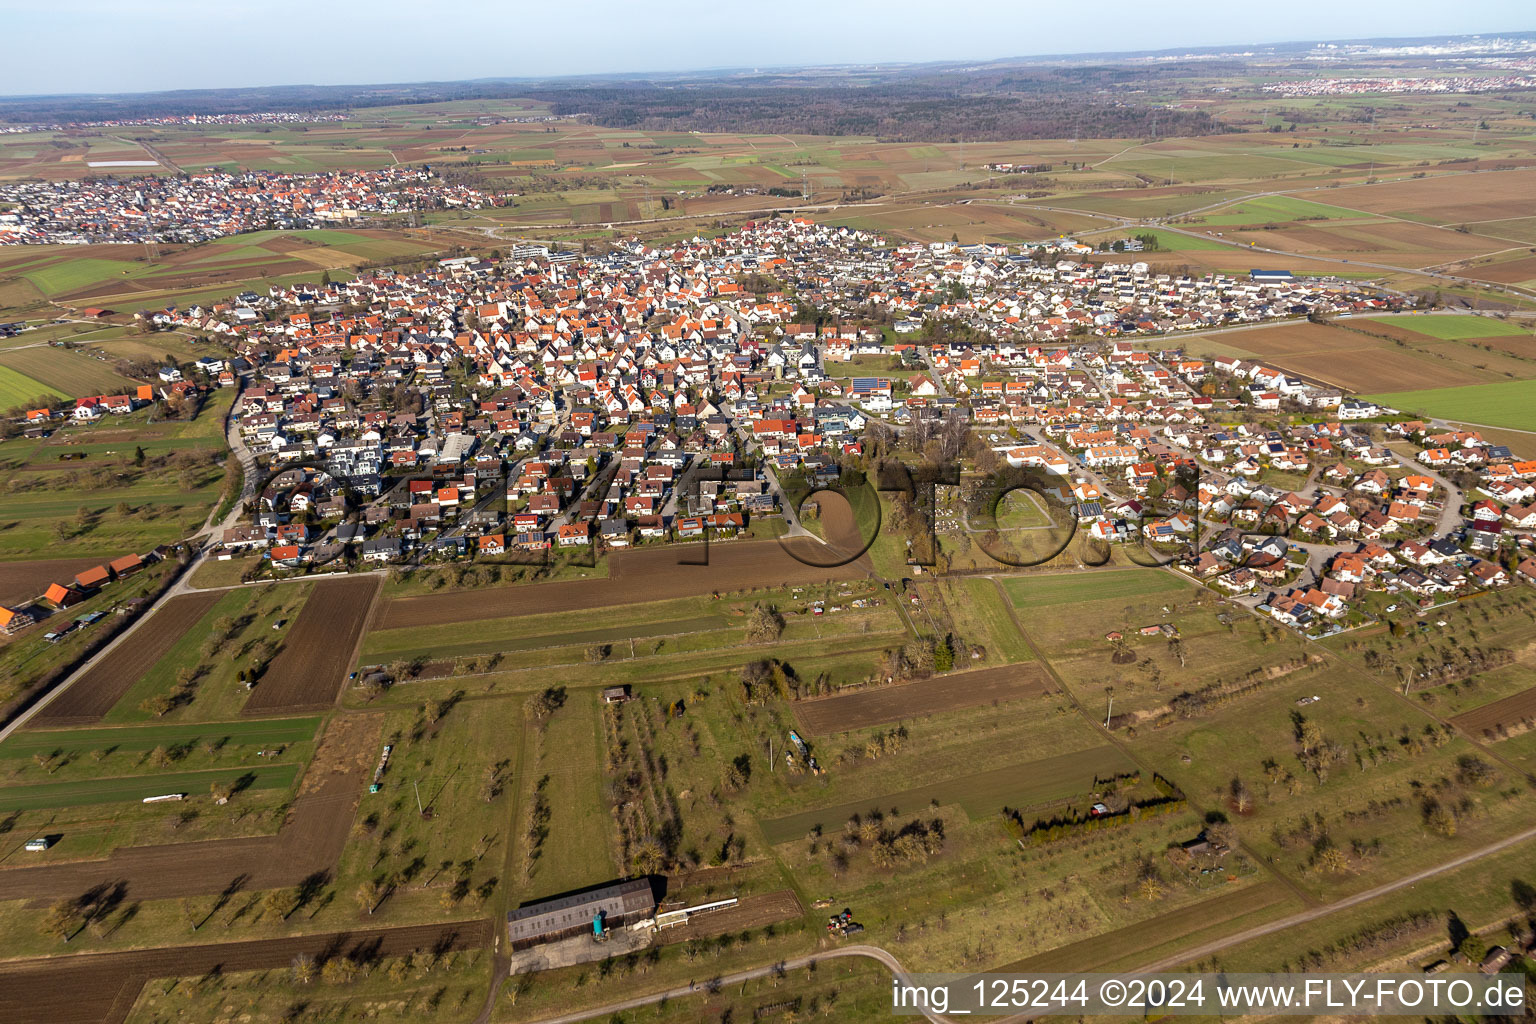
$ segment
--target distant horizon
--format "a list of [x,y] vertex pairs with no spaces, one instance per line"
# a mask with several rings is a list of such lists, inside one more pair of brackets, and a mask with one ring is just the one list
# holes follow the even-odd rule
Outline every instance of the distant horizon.
[[[526,10],[513,17],[487,0],[455,0],[425,13],[398,0],[344,1],[325,10],[325,30],[344,23],[348,31],[311,36],[302,21],[311,8],[236,0],[213,8],[187,0],[154,0],[126,6],[103,0],[59,0],[46,8],[0,0],[13,42],[69,36],[69,60],[61,61],[54,46],[13,46],[0,80],[0,97],[10,100],[123,96],[165,92],[348,87],[657,76],[1027,60],[1274,46],[1303,43],[1525,34],[1536,31],[1528,5],[1510,0],[1468,0],[1451,10],[1425,0],[1339,4],[1317,0],[1296,0],[1287,8],[1288,30],[1279,34],[1265,12],[1204,0],[1185,0],[1174,13],[1141,0],[1108,0],[1090,24],[1061,9],[1026,10],[1014,4],[967,8],[964,19],[935,19],[931,6],[910,0],[848,0],[839,4],[784,0],[767,23],[725,11],[664,2],[642,12],[612,0],[588,0],[581,24],[606,26],[601,34],[584,33],[555,12]],[[1294,31],[1298,24],[1332,29],[1326,36]],[[175,44],[174,58],[163,62],[156,47]],[[325,47],[332,39],[346,44],[334,53]],[[558,45],[528,45],[530,40],[547,40]]]

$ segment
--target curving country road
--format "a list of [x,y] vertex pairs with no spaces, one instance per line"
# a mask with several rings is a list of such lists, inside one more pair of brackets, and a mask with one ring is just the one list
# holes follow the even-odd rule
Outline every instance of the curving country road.
[[[1127,973],[1153,973],[1167,971],[1219,953],[1226,949],[1331,915],[1406,888],[1536,838],[1536,825],[1489,845],[1382,885],[1205,943],[1144,964]],[[599,1006],[531,1020],[528,1024],[572,1024],[708,992],[710,988],[720,988],[807,967],[822,961],[852,957],[870,958],[886,967],[894,976],[908,973],[892,953],[873,945],[855,945],[724,975],[706,981],[639,996]],[[1022,1014],[998,1019],[999,1024],[1018,1024],[1035,1019],[1033,1015]],[[925,1010],[924,1015],[931,1024],[954,1024],[958,1022]]]

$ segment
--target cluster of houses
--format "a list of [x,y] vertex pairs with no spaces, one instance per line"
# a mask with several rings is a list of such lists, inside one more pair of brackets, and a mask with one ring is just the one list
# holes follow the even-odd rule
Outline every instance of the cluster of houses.
[[326,113],[279,111],[264,112],[166,115],[117,119],[0,125],[0,133],[15,134],[143,127],[198,125],[220,125],[233,126],[259,124],[312,124],[348,120],[348,115],[341,113]]
[[[155,554],[145,557],[129,554],[83,570],[66,582],[51,582],[44,592],[35,599],[14,607],[0,606],[0,633],[11,635],[53,616],[95,595],[115,581],[134,575],[157,558]],[[91,625],[102,616],[97,612],[52,628],[47,637],[53,643],[80,628]]]
[[[1420,432],[1422,481],[1367,423],[1391,412],[1254,361],[1188,358],[1180,348],[1149,346],[1135,335],[1325,312],[1381,312],[1392,300],[1355,283],[1294,279],[1285,273],[1192,277],[1156,272],[1143,263],[1095,262],[1070,238],[1025,247],[887,244],[869,232],[778,217],[727,235],[655,246],[633,241],[590,256],[523,244],[498,260],[457,256],[415,273],[371,269],[344,283],[281,285],[211,305],[143,311],[145,320],[217,335],[230,350],[208,378],[241,387],[239,432],[264,467],[318,467],[352,504],[304,511],[313,533],[279,539],[280,519],[238,527],[232,546],[263,544],[292,566],[350,545],[376,562],[423,554],[457,557],[597,544],[607,547],[735,531],[781,508],[780,476],[836,477],[838,463],[861,455],[871,421],[900,429],[961,412],[1007,461],[1056,473],[1082,524],[1101,538],[1178,548],[1198,536],[1238,534],[1195,571],[1261,599],[1304,577],[1294,550],[1274,550],[1268,534],[1319,546],[1444,540],[1442,469],[1476,470],[1514,456],[1467,435]],[[887,359],[881,377],[843,369],[867,356]],[[1513,480],[1486,497],[1523,508]]]
[[[1028,436],[1030,443],[993,445],[1008,462],[1062,478],[1059,497],[1095,537],[1112,542],[1138,539],[1171,556],[1192,576],[1231,594],[1243,596],[1285,625],[1327,633],[1371,612],[1366,595],[1376,591],[1421,605],[1536,577],[1536,460],[1522,462],[1506,446],[1485,441],[1473,431],[1444,429],[1418,421],[1386,422],[1393,412],[1259,364],[1232,359],[1190,360],[1178,348],[1147,352],[1117,340],[1110,344],[1037,351],[1021,370],[1013,359],[980,361],[970,399],[976,423]],[[998,382],[999,365],[1015,368]]]
[[481,190],[443,181],[426,169],[400,166],[376,170],[355,170],[308,174],[265,172],[212,172],[186,177],[146,175],[134,177],[0,183],[0,244],[64,244],[150,242],[197,243],[228,235],[263,229],[298,229],[344,224],[355,219],[414,210],[450,208],[479,209],[497,204],[497,198]]
[[1267,84],[1262,88],[1264,92],[1289,98],[1391,94],[1464,94],[1536,87],[1536,74],[1484,74],[1480,75],[1455,75],[1442,77],[1318,78]]

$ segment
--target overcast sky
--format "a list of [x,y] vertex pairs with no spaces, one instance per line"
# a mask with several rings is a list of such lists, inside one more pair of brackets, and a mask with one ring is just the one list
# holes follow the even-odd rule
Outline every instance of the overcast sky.
[[1536,30],[1532,0],[1095,0],[973,0],[959,3],[919,0],[564,0],[331,0],[0,0],[0,95],[135,91],[290,84],[351,84],[798,65],[986,59],[1043,54],[1370,37]]

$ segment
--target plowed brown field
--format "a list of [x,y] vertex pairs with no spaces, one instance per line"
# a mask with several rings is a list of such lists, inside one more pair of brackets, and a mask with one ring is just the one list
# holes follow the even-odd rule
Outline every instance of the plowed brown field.
[[1481,739],[1497,739],[1500,727],[1513,731],[1524,731],[1524,723],[1536,719],[1536,686],[1456,716],[1451,720],[1457,727],[1472,736]]
[[809,735],[822,735],[908,719],[937,712],[1019,699],[1045,692],[1047,677],[1039,665],[1023,664],[971,671],[900,685],[871,688],[844,695],[794,703],[794,716]]
[[244,714],[273,713],[326,710],[335,704],[380,583],[377,576],[320,581],[305,603],[281,650],[259,682],[243,709]]
[[372,625],[381,630],[588,609],[749,589],[769,588],[867,576],[868,570],[863,560],[846,566],[824,568],[807,565],[786,553],[776,541],[719,543],[708,545],[708,565],[679,564],[680,559],[704,559],[702,544],[615,552],[610,557],[610,576],[605,579],[582,579],[509,587],[479,589],[387,600]]
[[96,722],[207,613],[223,594],[218,590],[176,596],[170,599],[35,716],[29,725],[33,728],[52,728]]
[[1348,208],[1401,216],[1413,213],[1446,225],[1536,215],[1536,171],[1525,169],[1471,175],[1457,174],[1339,189],[1330,200]]
[[[1483,383],[1490,379],[1488,375],[1449,360],[1435,358],[1429,351],[1399,348],[1388,341],[1338,327],[1308,323],[1291,323],[1272,327],[1215,334],[1210,339],[1228,347],[1250,353],[1258,360],[1333,386],[1364,393],[1412,390],[1429,386],[1446,387]],[[1378,331],[1379,324],[1362,325],[1362,330]],[[1192,339],[1191,350],[1200,351],[1200,340]],[[1393,333],[1390,326],[1379,333]]]

